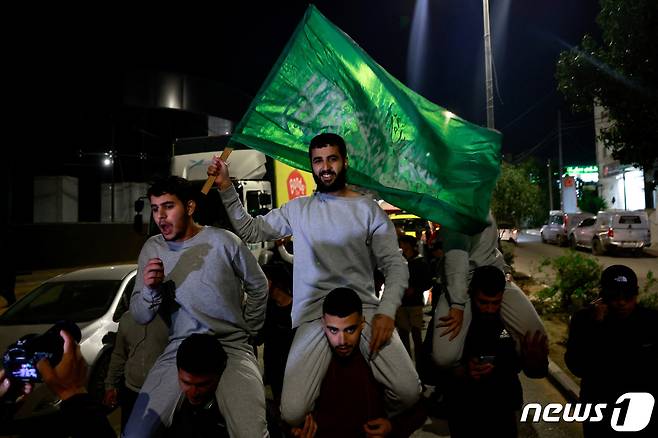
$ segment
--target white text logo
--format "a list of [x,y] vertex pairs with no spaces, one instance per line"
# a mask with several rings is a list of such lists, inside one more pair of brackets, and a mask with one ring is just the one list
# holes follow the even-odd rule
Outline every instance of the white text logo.
[[[521,417],[521,422],[529,421],[538,422],[542,420],[549,423],[562,421],[569,422],[601,422],[604,418],[604,413],[609,407],[604,403],[593,404],[587,403],[564,404],[554,403],[549,404],[544,407],[537,403],[529,403],[524,406]],[[612,408],[611,427],[616,431],[633,432],[642,430],[649,424],[655,401],[653,396],[648,393],[633,392],[625,394],[618,398],[615,404]]]

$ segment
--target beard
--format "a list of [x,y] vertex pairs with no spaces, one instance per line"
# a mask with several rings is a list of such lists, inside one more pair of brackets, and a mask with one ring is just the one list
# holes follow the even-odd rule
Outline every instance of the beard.
[[[342,167],[344,168],[337,174],[332,171],[321,171],[319,176],[313,172],[313,178],[316,184],[318,191],[322,193],[330,193],[338,191],[343,189],[346,185],[346,167]],[[320,175],[329,173],[335,176],[334,180],[329,184],[324,183],[321,179]]]
[[339,360],[341,359],[345,359],[350,358],[353,354],[356,348],[356,346],[352,345],[353,346],[346,345],[345,346],[341,346],[341,350],[337,347],[331,346],[334,356],[338,358]]

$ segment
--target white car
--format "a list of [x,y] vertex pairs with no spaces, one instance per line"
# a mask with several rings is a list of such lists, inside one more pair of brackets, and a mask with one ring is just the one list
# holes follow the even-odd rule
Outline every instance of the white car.
[[573,248],[581,246],[591,248],[594,255],[602,255],[612,250],[628,250],[640,255],[644,248],[651,245],[651,235],[647,212],[641,211],[610,210],[612,211],[600,211],[596,217],[586,219],[570,232],[569,241]]
[[515,244],[518,242],[518,236],[519,232],[518,228],[512,226],[512,225],[504,223],[500,223],[497,228],[498,232],[498,237],[500,241],[509,241]]
[[[11,306],[0,317],[0,354],[4,353],[8,347],[26,334],[42,334],[60,320],[68,320],[78,324],[82,335],[80,346],[82,355],[89,365],[89,382],[88,389],[91,395],[101,398],[104,391],[104,380],[118,326],[118,319],[127,309],[129,296],[134,288],[137,265],[119,265],[78,270],[55,277],[43,283]],[[18,422],[26,422],[36,416],[48,415],[56,412],[59,400],[44,384],[38,384],[13,418]],[[4,425],[0,425],[0,435],[4,430]]]

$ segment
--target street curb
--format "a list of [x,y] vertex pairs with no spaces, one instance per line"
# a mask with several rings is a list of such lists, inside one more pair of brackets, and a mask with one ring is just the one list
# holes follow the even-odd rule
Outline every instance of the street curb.
[[[547,378],[568,400],[575,402],[579,400],[580,387],[566,372],[549,357],[548,373]],[[523,272],[520,273],[530,278],[534,276]]]
[[580,386],[553,361],[549,358],[548,374],[548,378],[566,398],[576,403],[579,399]]

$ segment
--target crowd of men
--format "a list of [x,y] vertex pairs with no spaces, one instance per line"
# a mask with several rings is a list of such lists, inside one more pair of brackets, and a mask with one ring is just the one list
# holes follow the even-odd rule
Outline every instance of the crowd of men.
[[[213,176],[235,232],[195,223],[196,195],[189,181],[174,176],[155,183],[148,190],[152,216],[161,233],[148,239],[141,250],[136,284],[127,312],[121,320],[106,384],[105,405],[122,407],[122,437],[181,436],[198,437],[408,437],[425,422],[428,413],[422,387],[430,381],[445,407],[452,437],[516,436],[517,412],[523,403],[519,371],[533,378],[547,375],[548,349],[544,326],[525,294],[506,276],[508,269],[499,250],[495,222],[474,237],[448,230],[427,250],[431,260],[421,258],[416,239],[398,235],[388,217],[372,198],[350,189],[346,183],[349,162],[345,143],[339,135],[327,133],[316,136],[309,145],[309,157],[317,189],[313,195],[297,198],[262,216],[251,217],[241,205],[225,162],[216,157],[207,172]],[[42,362],[44,381],[59,393],[65,413],[77,412],[71,434],[114,436],[101,412],[83,393],[79,349],[64,331],[65,358],[54,370]],[[622,289],[618,274],[611,281],[604,272],[602,299],[591,315],[575,316],[566,363],[583,375],[583,397],[594,397],[601,377],[588,363],[597,347],[588,336],[596,336],[590,324],[639,311],[618,305],[617,294],[626,299],[630,289]],[[245,243],[278,240],[292,236],[294,256],[261,268]],[[433,288],[434,314],[424,341],[424,291]],[[256,356],[257,344],[264,344],[265,383]],[[641,325],[657,321],[641,313]],[[619,335],[612,325],[606,326],[611,336]],[[271,388],[271,397],[266,397],[265,382]],[[634,280],[625,270],[627,284]],[[292,281],[287,265],[292,260]]]

